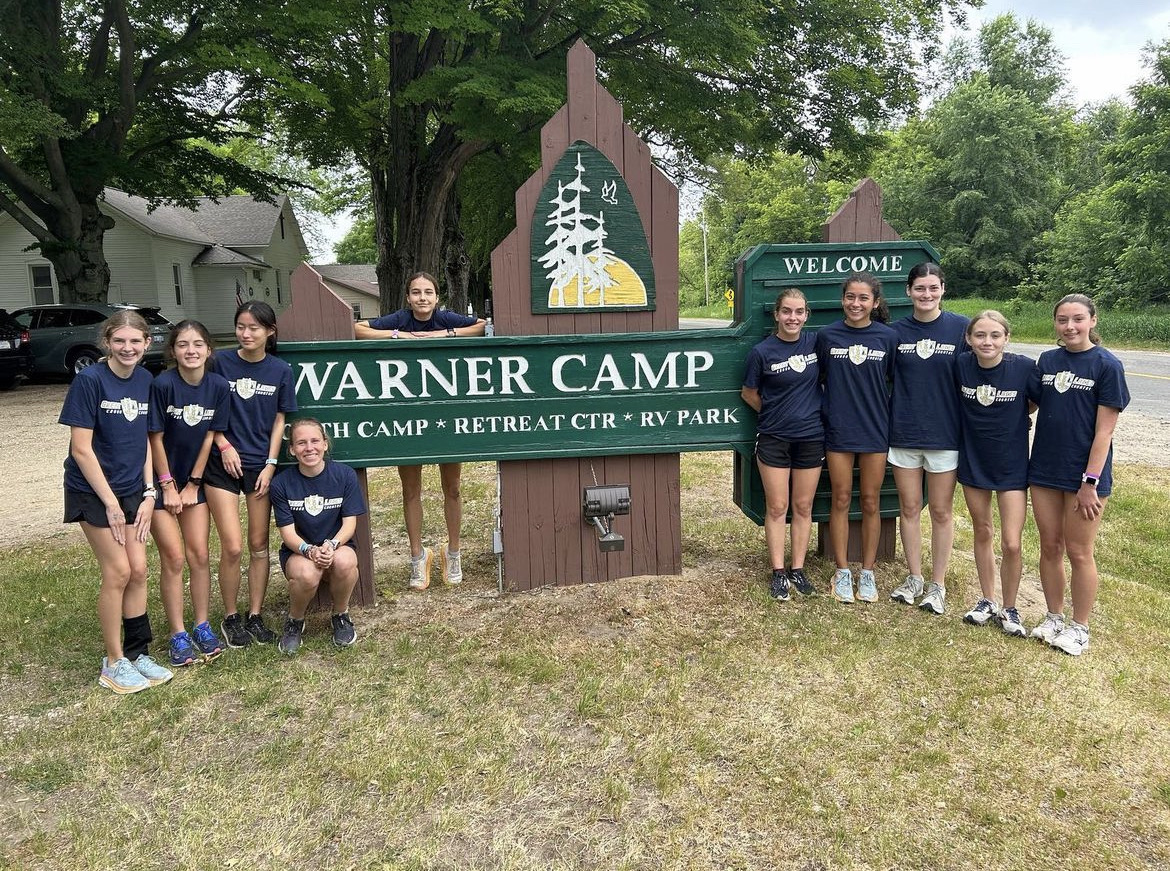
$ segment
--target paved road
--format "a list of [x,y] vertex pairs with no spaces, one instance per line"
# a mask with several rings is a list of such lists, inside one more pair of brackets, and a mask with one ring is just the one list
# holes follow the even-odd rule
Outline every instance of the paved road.
[[[1125,366],[1127,382],[1131,395],[1131,403],[1128,410],[1157,418],[1164,421],[1170,421],[1170,353],[1151,351],[1113,351]],[[686,318],[680,320],[680,329],[716,328],[726,326],[729,322],[712,319],[698,319]],[[1040,345],[1026,344],[1011,342],[1008,350],[1035,358],[1044,351],[1053,348],[1054,344]]]

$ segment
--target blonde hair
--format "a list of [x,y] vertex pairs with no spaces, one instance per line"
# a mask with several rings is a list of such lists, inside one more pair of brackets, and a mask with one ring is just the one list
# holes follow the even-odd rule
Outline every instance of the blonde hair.
[[303,425],[315,426],[321,434],[326,444],[325,454],[328,454],[332,448],[332,442],[322,423],[317,419],[313,417],[300,417],[293,421],[289,426],[288,432],[289,436],[289,444],[288,449],[291,456],[292,450],[292,438],[293,434],[297,428]]
[[801,300],[807,309],[808,303],[806,296],[801,290],[795,287],[791,287],[781,291],[777,297],[773,309],[774,313],[779,311],[784,300],[791,298],[797,298]]
[[100,329],[100,342],[103,348],[108,351],[110,349],[109,342],[115,332],[125,327],[129,327],[141,331],[149,342],[150,332],[147,322],[138,312],[131,309],[125,309],[115,313],[105,320]]

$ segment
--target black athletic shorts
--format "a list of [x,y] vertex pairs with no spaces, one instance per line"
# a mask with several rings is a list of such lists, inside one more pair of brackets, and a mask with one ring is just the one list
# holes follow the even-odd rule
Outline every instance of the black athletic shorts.
[[223,464],[222,458],[218,452],[212,451],[208,458],[203,477],[204,487],[213,487],[231,492],[238,495],[242,492],[246,495],[254,492],[258,476],[264,467],[254,469],[244,468],[242,478],[236,478],[228,474]]
[[[110,528],[105,506],[96,494],[84,491],[66,489],[64,503],[64,523],[70,523],[83,521],[95,527]],[[133,525],[143,498],[141,491],[135,494],[118,496],[118,500],[125,518],[127,527]]]
[[788,441],[763,433],[757,435],[756,456],[759,462],[769,467],[795,469],[818,468],[822,466],[825,458],[824,442],[820,440],[808,441]]

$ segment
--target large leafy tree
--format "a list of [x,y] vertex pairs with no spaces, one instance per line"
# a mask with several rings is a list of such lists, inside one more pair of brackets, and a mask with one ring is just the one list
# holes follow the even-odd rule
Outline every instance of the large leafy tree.
[[110,275],[101,244],[113,222],[98,209],[104,187],[112,184],[149,199],[191,203],[195,197],[243,190],[264,195],[285,184],[279,173],[235,159],[230,150],[210,148],[261,124],[266,96],[276,85],[307,100],[311,95],[280,61],[314,25],[317,14],[310,9],[292,17],[293,8],[276,0],[195,0],[187,4],[150,0],[0,0],[0,207],[28,230],[42,253],[54,266],[64,300],[105,301]]
[[301,57],[296,72],[328,96],[328,106],[290,102],[282,107],[306,154],[321,162],[355,161],[368,173],[383,309],[398,307],[406,274],[420,268],[436,271],[453,255],[462,256],[456,225],[499,226],[511,203],[485,195],[491,184],[477,184],[474,216],[461,206],[460,179],[484,155],[530,172],[537,154],[536,131],[564,100],[564,57],[576,39],[584,39],[598,56],[605,81],[639,131],[683,157],[702,161],[716,153],[789,151],[816,154],[829,145],[851,152],[871,143],[864,125],[911,107],[917,98],[915,67],[945,8],[958,12],[965,0],[805,0],[787,5],[750,0],[694,0],[681,4],[664,0],[582,0],[571,5],[550,0],[470,4],[464,0],[339,0],[329,51]]

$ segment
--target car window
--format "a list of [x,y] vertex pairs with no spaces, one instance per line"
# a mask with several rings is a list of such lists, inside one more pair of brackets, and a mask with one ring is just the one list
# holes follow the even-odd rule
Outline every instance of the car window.
[[52,328],[61,328],[69,326],[69,312],[66,310],[41,310],[37,329]]
[[30,328],[36,312],[28,311],[24,311],[14,315],[14,319],[24,328],[26,329]]
[[88,309],[76,309],[72,311],[70,319],[70,324],[74,326],[87,326],[101,323],[107,319],[108,315],[101,312]]
[[148,308],[138,309],[139,314],[145,319],[148,325],[159,326],[169,325],[170,322],[162,315],[158,309]]

